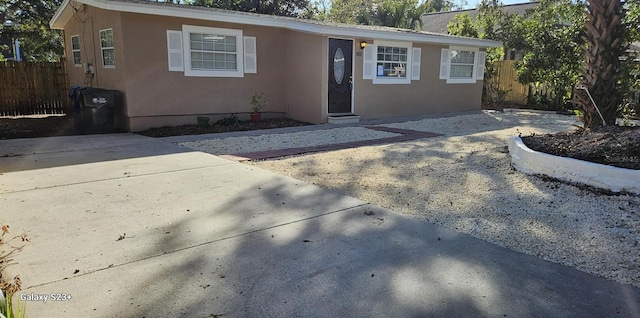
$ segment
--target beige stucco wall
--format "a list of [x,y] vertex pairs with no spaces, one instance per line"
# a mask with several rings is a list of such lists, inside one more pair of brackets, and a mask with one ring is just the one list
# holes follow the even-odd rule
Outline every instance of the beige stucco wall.
[[[439,80],[439,71],[441,55],[441,50],[444,46],[427,45],[414,43],[412,47],[420,47],[422,55],[420,80],[411,82],[411,84],[373,84],[371,80],[362,79],[363,65],[363,58],[362,54],[355,56],[354,93],[354,112],[366,119],[438,113],[457,112],[481,109],[482,81],[471,84],[447,84],[445,80]],[[369,43],[373,43],[373,39],[356,39],[356,44],[363,40]],[[358,44],[355,52],[362,52]]]
[[286,32],[286,61],[283,65],[283,69],[286,70],[286,84],[287,116],[293,119],[313,123],[319,123],[326,122],[326,106],[327,96],[326,91],[327,57],[328,51],[326,37],[290,31]]
[[[126,82],[122,80],[126,75],[125,57],[122,53],[123,43],[122,36],[121,13],[112,11],[103,10],[88,6],[82,5],[76,13],[76,17],[71,19],[64,29],[65,49],[70,85],[87,86],[118,90],[124,92],[126,91]],[[102,60],[99,31],[110,28],[113,29],[115,58],[115,68],[106,68],[102,66]],[[123,105],[115,110],[115,125],[122,130],[128,130],[128,123],[126,117],[126,98],[122,98]],[[84,66],[75,66],[74,64],[71,43],[71,37],[79,34],[81,60]],[[84,68],[87,63],[93,65],[94,73],[93,78],[87,77]]]
[[[82,5],[80,9],[76,14],[77,19],[72,18],[65,28],[65,47],[69,72],[70,84],[74,85],[91,86],[112,89],[125,90],[125,82],[121,80],[125,74],[126,65],[124,55],[121,54],[123,45],[121,34],[122,29],[121,24],[121,14],[118,12],[103,10],[88,6]],[[114,40],[115,60],[116,68],[106,68],[102,67],[102,59],[100,45],[99,31],[105,29],[113,28]],[[95,76],[90,83],[85,76],[84,68],[74,66],[71,44],[71,36],[79,35],[80,39],[81,57],[82,63],[90,63],[94,66]]]
[[[235,113],[248,113],[250,109],[249,100],[254,93],[263,92],[269,96],[270,104],[261,110],[266,113],[277,112],[284,116],[287,110],[284,84],[286,77],[283,67],[286,63],[284,48],[281,44],[287,31],[281,29],[184,19],[127,13],[123,13],[123,36],[125,44],[124,53],[128,58],[127,81],[127,91],[132,93],[128,94],[129,116],[134,127],[155,126],[162,124],[195,123],[195,115],[209,115]],[[182,30],[182,24],[201,26],[243,30],[243,36],[256,36],[258,74],[244,74],[243,78],[198,77],[185,76],[183,72],[169,72],[166,43],[166,30]]]
[[[86,85],[83,67],[73,67],[70,37],[77,34],[81,36],[82,60],[93,64],[96,74],[92,86],[124,91],[125,108],[119,112],[116,122],[120,127],[134,131],[166,125],[194,124],[197,116],[207,115],[214,121],[231,113],[239,113],[242,119],[248,118],[250,97],[256,92],[266,93],[272,102],[262,110],[266,117],[286,117],[312,123],[327,122],[328,37],[319,35],[274,28],[130,13],[120,13],[83,6],[76,19],[71,19],[65,28],[65,35],[71,85]],[[471,84],[450,84],[438,79],[441,46],[413,44],[422,48],[421,79],[410,84],[374,85],[371,80],[362,80],[362,55],[358,43],[363,40],[373,44],[373,39],[353,39],[355,44],[354,69],[354,112],[365,118],[391,117],[431,113],[453,112],[480,109],[482,89],[482,81]],[[184,72],[172,72],[168,71],[167,30],[182,30],[182,25],[191,25],[243,30],[243,36],[256,36],[258,74],[245,74],[242,78],[197,77],[184,76]],[[106,28],[113,28],[116,62],[115,69],[102,68],[98,31]]]

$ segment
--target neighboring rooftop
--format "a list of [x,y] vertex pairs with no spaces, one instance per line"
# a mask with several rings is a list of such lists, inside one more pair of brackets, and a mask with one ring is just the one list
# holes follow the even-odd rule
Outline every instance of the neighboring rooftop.
[[[423,27],[422,27],[423,31],[428,32],[444,34],[447,34],[448,26],[449,22],[457,15],[467,13],[471,19],[475,19],[478,14],[478,8],[470,9],[454,11],[446,11],[426,14],[422,16]],[[529,10],[531,10],[538,6],[539,2],[528,2],[530,3],[525,3],[502,6],[504,13],[515,14],[522,16]]]

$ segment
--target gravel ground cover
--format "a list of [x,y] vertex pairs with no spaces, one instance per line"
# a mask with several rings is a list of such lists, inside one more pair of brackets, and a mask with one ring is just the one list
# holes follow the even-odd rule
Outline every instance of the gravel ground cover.
[[257,166],[347,194],[386,208],[453,229],[514,250],[533,255],[622,283],[640,286],[640,197],[631,195],[607,195],[582,187],[567,184],[541,177],[525,175],[511,168],[506,139],[514,135],[543,134],[570,130],[575,122],[575,117],[540,112],[522,111],[506,111],[397,123],[382,126],[442,133],[446,136],[399,143],[358,148],[249,163]]
[[283,134],[269,134],[266,131],[264,135],[209,139],[191,142],[185,142],[179,143],[179,145],[193,149],[217,155],[222,154],[237,154],[281,149],[316,146],[356,141],[377,139],[398,136],[399,134],[372,130],[361,127],[345,127],[322,130],[306,131]]

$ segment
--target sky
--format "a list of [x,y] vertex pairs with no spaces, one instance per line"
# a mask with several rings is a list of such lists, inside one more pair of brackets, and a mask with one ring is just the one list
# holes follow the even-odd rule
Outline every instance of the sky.
[[[503,5],[508,5],[520,3],[527,3],[531,1],[525,0],[503,0],[501,1]],[[475,8],[477,6],[480,1],[481,0],[467,0],[468,4],[464,7],[467,9]]]

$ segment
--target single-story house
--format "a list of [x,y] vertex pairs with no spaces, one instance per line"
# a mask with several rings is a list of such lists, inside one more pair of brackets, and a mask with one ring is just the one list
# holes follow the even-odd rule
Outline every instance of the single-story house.
[[124,108],[116,111],[116,125],[125,130],[138,131],[157,126],[194,124],[197,116],[208,116],[214,120],[233,113],[248,117],[250,97],[257,92],[266,94],[271,101],[262,111],[264,117],[285,117],[311,123],[324,123],[333,115],[356,114],[365,118],[375,118],[474,110],[481,109],[482,82],[486,47],[500,47],[498,42],[393,28],[339,24],[158,2],[130,0],[65,0],[50,22],[51,28],[64,30],[65,48],[71,85],[85,85],[122,91],[125,97]]

